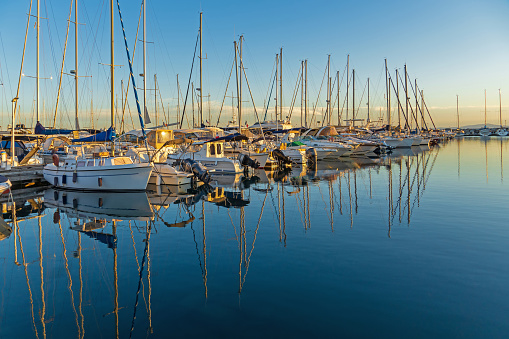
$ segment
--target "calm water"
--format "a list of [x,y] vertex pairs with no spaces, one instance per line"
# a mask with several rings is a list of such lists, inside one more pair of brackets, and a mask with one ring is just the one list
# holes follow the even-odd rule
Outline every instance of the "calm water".
[[[492,138],[486,140],[477,138],[455,140],[432,150],[411,149],[384,159],[364,159],[320,165],[317,171],[307,173],[298,168],[288,175],[256,172],[256,178],[224,177],[215,182],[216,189],[205,189],[186,195],[170,192],[146,194],[99,194],[46,191],[30,201],[17,200],[19,235],[14,232],[0,243],[0,338],[147,337],[353,337],[417,337],[506,338],[509,334],[509,230],[508,213],[509,139]],[[10,223],[10,212],[3,216]]]

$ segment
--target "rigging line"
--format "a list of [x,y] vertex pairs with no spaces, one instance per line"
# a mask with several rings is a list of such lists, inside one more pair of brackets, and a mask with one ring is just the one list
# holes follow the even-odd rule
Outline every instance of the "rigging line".
[[[402,105],[399,99],[400,98],[397,98],[398,104],[400,108],[402,114],[405,119],[406,127],[407,127],[411,126],[409,124],[407,115],[405,114],[405,110],[404,110]],[[396,91],[396,89],[392,80],[392,78],[393,77],[389,76],[389,81],[391,85],[392,83],[392,87],[394,91],[395,93]],[[398,76],[399,78],[399,75]],[[398,79],[397,80],[398,82]]]
[[186,96],[185,98],[183,110],[180,124],[180,128],[182,128],[183,119],[184,119],[187,102],[189,92],[189,88],[191,83],[192,76],[195,60],[197,48],[199,40],[199,35],[198,33],[195,45],[195,47],[192,62],[191,69],[188,82]]
[[[18,81],[17,89],[16,93],[16,97],[19,97],[21,79],[23,74],[23,70],[24,60],[26,48],[27,37],[30,26],[30,21],[32,4],[33,0],[31,0],[30,3],[28,14],[27,24],[25,34],[24,44],[23,48],[22,57],[19,76]],[[14,113],[16,113],[18,106],[18,99],[14,104]],[[16,114],[13,115],[16,116]]]
[[[9,69],[6,65],[5,67],[7,75],[7,80],[9,84],[10,95],[12,96],[12,87],[10,79],[9,70]],[[5,50],[3,42],[3,40],[1,32],[0,33],[0,41],[2,46],[2,50],[4,57],[5,62],[6,64],[7,60],[5,53]],[[0,82],[1,82],[3,78],[3,73],[1,76]],[[1,67],[0,68],[0,73],[1,71]],[[1,66],[1,62],[0,65]]]
[[294,106],[296,101],[297,95],[301,81],[301,75],[302,67],[300,67],[298,72],[296,84],[292,98],[289,114],[288,120],[292,121],[291,120],[291,118]]
[[[261,124],[256,108],[254,100],[248,79],[245,69],[243,65],[243,61],[242,57],[239,52],[240,65],[240,69],[241,68],[244,74],[244,76],[248,89],[252,102],[254,111],[258,122],[260,131],[264,140],[265,145],[267,142],[265,138],[265,133],[264,135],[263,130]],[[239,123],[241,123],[240,120]]]
[[[410,129],[410,123],[408,120],[408,119],[412,120],[411,118],[413,117],[415,122],[417,122],[417,120],[413,112],[412,106],[410,102],[409,103],[409,99],[406,94],[407,93],[404,93],[406,102],[405,101],[405,105],[408,101],[408,105],[410,108],[411,114],[412,112],[412,117],[408,117],[405,114],[402,105],[401,108],[402,112],[403,110],[403,115],[405,115],[406,120],[407,124],[407,128]],[[405,88],[405,86],[400,74],[398,74],[398,77],[402,87]],[[399,103],[399,99],[398,97],[398,101]],[[397,90],[395,89],[394,89],[395,91]],[[394,85],[393,86],[394,88]]]
[[[358,104],[355,116],[357,117],[359,113],[361,104],[362,104],[363,98],[366,91],[367,85],[367,81],[366,83],[363,90],[361,97],[359,101],[359,106]],[[359,80],[360,82],[360,79]]]
[[235,64],[233,60],[232,65],[228,79],[226,87],[221,106],[217,121],[216,126],[216,128],[219,124],[220,119],[224,104],[228,89],[229,85],[229,84],[233,70]]
[[[422,110],[419,105],[418,100],[418,99],[417,98],[416,102],[415,112],[416,118],[417,119],[418,111],[419,109],[421,112],[421,116],[423,116],[422,112]],[[418,98],[418,93],[417,95],[416,93],[416,90],[417,88],[414,89],[414,87],[412,83],[412,81],[410,81],[410,85],[413,93],[415,97]],[[424,117],[423,118],[423,120],[425,124],[427,130],[427,126],[425,122]],[[407,71],[407,77],[410,78],[410,77]],[[421,124],[421,128],[422,130],[422,126]],[[417,124],[417,120],[416,119],[416,121]]]
[[[264,119],[262,120],[266,121],[268,110],[270,105],[270,101],[271,99],[274,86],[277,76],[276,78],[276,74],[274,71],[274,77],[272,82],[272,86],[271,86],[269,95],[265,109]],[[276,119],[277,121],[277,118]]]
[[[140,10],[137,27],[132,57],[134,62],[134,59],[137,46],[138,38],[139,31],[142,13],[142,6],[140,6]],[[126,105],[128,105],[128,94],[130,86],[131,80],[128,76],[128,80],[127,87],[125,95],[124,102],[122,105],[122,122],[124,119]],[[134,128],[134,124],[133,122],[133,126]],[[132,116],[131,119],[132,121]]]
[[117,5],[121,24],[124,40],[126,51],[128,62],[129,64],[130,74],[132,81],[133,85],[133,89],[135,96],[137,107],[139,119],[145,144],[146,149],[148,150],[148,146],[146,138],[146,134],[145,132],[143,119],[141,111],[138,97],[136,87],[134,76],[132,68],[132,63],[129,52],[123,21],[120,8],[119,0],[117,0]]
[[[273,79],[273,74],[275,74],[275,69],[277,66],[276,60],[274,60],[273,69],[272,67],[271,73],[269,78],[269,85],[267,88],[266,94],[265,97],[265,101],[267,104],[267,108],[265,112],[264,121],[266,121],[267,111],[270,104],[270,99],[272,91],[272,89],[274,85],[273,84],[271,88],[271,81],[270,79]],[[273,80],[272,80],[273,83],[275,81]],[[270,95],[269,93],[270,90]]]
[[324,75],[323,75],[321,84],[319,90],[316,102],[314,106],[312,116],[310,122],[311,120],[311,124],[312,124],[314,117],[315,119],[315,114],[318,103],[320,96],[323,85],[323,83],[327,73],[326,71],[327,67],[326,68],[324,72]]
[[55,128],[59,102],[61,89],[64,66],[66,52],[70,25],[72,12],[73,4],[74,0],[71,0],[71,2],[69,12],[69,16],[67,21],[67,25],[66,34],[63,52],[62,58],[61,69],[59,79],[59,84],[58,86],[56,102],[54,115],[52,128]]

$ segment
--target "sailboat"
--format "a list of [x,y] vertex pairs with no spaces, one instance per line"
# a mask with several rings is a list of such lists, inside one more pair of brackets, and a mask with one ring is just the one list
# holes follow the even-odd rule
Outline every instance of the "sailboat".
[[502,113],[501,96],[501,91],[499,88],[499,94],[500,110],[499,108],[500,116],[500,128],[495,131],[495,133],[499,136],[507,136],[509,133],[506,128],[505,130],[502,125]]
[[485,123],[484,128],[482,128],[479,132],[480,135],[486,137],[490,135],[491,134],[491,130],[488,128],[487,127],[487,116],[486,99],[486,89],[485,92]]
[[[69,189],[111,191],[145,190],[153,168],[153,163],[133,163],[131,158],[123,156],[117,157],[109,153],[103,144],[89,144],[85,145],[76,145],[71,153],[61,161],[58,155],[53,154],[53,162],[44,167],[43,176],[48,182],[56,187]],[[113,34],[113,9],[111,15],[111,77],[111,127],[114,131],[114,62],[113,57],[114,53]],[[135,85],[131,61],[128,55],[130,69],[134,89]],[[138,106],[141,127],[144,135],[144,123]],[[76,123],[78,128],[78,119]]]

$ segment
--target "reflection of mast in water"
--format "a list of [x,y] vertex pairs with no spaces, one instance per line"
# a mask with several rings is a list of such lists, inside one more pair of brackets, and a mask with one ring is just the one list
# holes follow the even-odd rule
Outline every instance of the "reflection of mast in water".
[[333,191],[332,184],[332,179],[330,179],[329,181],[328,179],[329,195],[330,214],[331,229],[332,233],[334,230],[333,225],[334,207]]
[[460,178],[460,149],[461,139],[459,139],[455,142],[457,142],[458,161],[458,178]]
[[485,146],[485,157],[486,161],[485,159],[486,165],[486,183],[488,183],[488,158],[487,151],[488,153],[487,146],[487,138],[483,138],[486,140],[484,140]]
[[[16,228],[18,232],[18,238],[20,247],[20,251],[22,255],[22,259],[25,275],[29,293],[29,297],[31,306],[31,314],[33,327],[37,338],[39,338],[37,327],[35,323],[34,306],[33,302],[33,298],[28,274],[28,267],[26,261],[20,234],[19,231],[19,227],[16,227]],[[17,223],[15,211],[15,204],[13,201],[13,223]]]
[[84,325],[84,318],[82,309],[83,299],[83,289],[82,268],[82,256],[81,251],[82,253],[81,240],[81,232],[78,232],[78,248],[79,270],[79,279],[80,283],[79,302],[79,309],[81,320],[81,337],[79,338],[84,338],[84,332],[85,334]]
[[401,223],[402,219],[402,210],[400,201],[402,196],[402,161],[400,158],[399,163],[399,198],[398,202],[399,208],[399,223]]
[[[116,338],[119,338],[119,317],[118,313],[119,309],[118,300],[118,282],[117,259],[117,246],[113,246],[113,263],[114,285],[114,308],[115,322]],[[113,221],[112,224],[112,230],[113,238],[116,239],[116,230],[117,226],[115,221]],[[81,258],[80,260],[80,265],[81,263]]]
[[130,332],[130,339],[132,336],[132,334],[134,330],[134,326],[136,317],[136,313],[139,300],[139,295],[142,284],[142,282],[143,272],[148,251],[148,247],[150,240],[152,221],[147,221],[146,232],[146,239],[145,243],[144,254],[142,258],[141,267],[139,271],[139,277],[138,286],[136,294],[134,309]]
[[342,181],[343,173],[340,173],[338,182],[339,194],[339,199],[340,215],[344,214],[343,213],[342,208]]
[[[203,242],[203,248],[204,266],[203,279],[205,291],[205,296],[206,300],[208,298],[207,277],[207,267],[206,246],[206,242],[205,223],[204,202],[204,200],[202,200],[202,222]],[[243,209],[245,207],[242,207],[242,211]]]
[[45,320],[46,306],[45,300],[44,283],[44,273],[43,264],[42,241],[42,232],[41,217],[39,214],[38,218],[39,238],[39,249],[40,269],[41,287],[41,291],[42,309],[40,312],[42,328],[43,328],[43,338],[46,338],[46,324]]
[[501,156],[500,160],[501,168],[501,183],[503,183],[503,141],[501,137],[500,140],[500,146]]
[[[247,253],[246,239],[245,234],[246,234],[245,227],[245,221],[244,217],[241,217],[241,229],[240,231],[241,235],[239,238],[240,261],[239,268],[239,298],[246,279],[249,267],[251,256],[253,252],[258,232],[266,201],[268,195],[268,191],[266,191],[265,196],[260,213],[256,228],[254,233],[253,240],[249,254],[248,256]],[[245,271],[242,276],[242,258],[244,258],[244,263]]]
[[[71,303],[75,317],[76,327],[77,325],[78,331],[78,336],[81,337],[81,328],[79,324],[78,314],[75,307],[74,297],[73,293],[72,284],[72,280],[71,275],[69,269],[68,260],[67,258],[65,242],[63,234],[62,226],[60,220],[58,220],[58,223],[60,231],[60,235],[62,243],[63,249],[63,255],[65,266],[66,271],[68,279],[68,289],[70,293]],[[57,212],[54,213],[58,213],[58,210]]]
[[358,202],[357,185],[357,179],[356,172],[354,169],[354,187],[355,205],[355,213],[358,214]]
[[389,186],[388,189],[388,201],[389,205],[388,224],[388,237],[390,238],[391,227],[391,223],[393,206],[393,199],[392,194],[393,196],[392,177],[392,161],[389,157],[388,181]]
[[353,226],[353,211],[352,202],[351,187],[350,172],[348,172],[348,190],[349,198],[350,216],[350,223],[351,229]]
[[410,170],[411,166],[410,163],[409,158],[408,156],[406,160],[407,174],[407,217],[407,222],[409,226],[410,224],[410,194],[411,190],[410,185]]

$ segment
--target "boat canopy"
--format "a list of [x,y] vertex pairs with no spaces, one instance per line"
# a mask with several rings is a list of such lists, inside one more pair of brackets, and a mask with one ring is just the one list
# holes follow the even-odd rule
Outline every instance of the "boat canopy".
[[115,135],[115,133],[112,127],[111,126],[108,130],[101,132],[91,136],[72,140],[74,142],[99,142],[112,141]]
[[228,135],[221,137],[216,138],[206,141],[207,143],[210,142],[225,141],[223,142],[240,141],[245,141],[249,140],[249,138],[241,134],[237,133],[229,135]]

